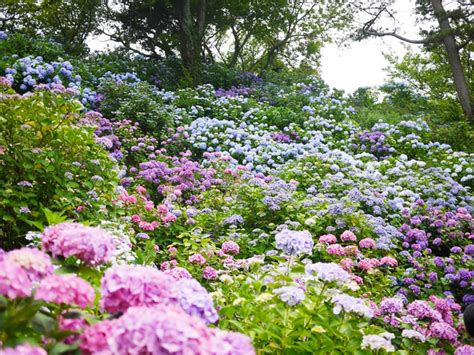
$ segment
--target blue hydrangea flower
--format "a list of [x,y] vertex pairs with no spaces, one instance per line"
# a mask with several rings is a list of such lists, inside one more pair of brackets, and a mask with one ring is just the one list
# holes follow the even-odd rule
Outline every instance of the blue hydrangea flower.
[[307,231],[293,231],[286,229],[281,231],[275,236],[276,244],[276,248],[281,250],[288,255],[308,254],[311,255],[314,244],[311,234]]

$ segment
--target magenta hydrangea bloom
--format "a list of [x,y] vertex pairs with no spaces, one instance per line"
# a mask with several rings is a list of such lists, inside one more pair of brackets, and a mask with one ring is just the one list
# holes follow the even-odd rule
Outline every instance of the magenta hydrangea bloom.
[[429,330],[429,335],[437,338],[446,340],[452,343],[454,343],[457,341],[458,333],[453,327],[448,324],[444,322],[434,322],[430,325]]
[[97,323],[86,328],[82,335],[80,337],[80,347],[84,355],[99,354],[106,354],[108,347],[108,340],[109,335],[112,331],[113,327],[115,326],[116,320],[104,320],[104,321]]
[[337,243],[337,237],[332,234],[327,234],[320,236],[318,242],[319,240],[319,243],[329,244],[333,244]]
[[113,313],[126,311],[129,307],[138,306],[149,306],[164,303],[174,302],[174,288],[175,280],[170,276],[154,268],[136,265],[124,265],[110,268],[105,273],[101,281],[101,297],[100,306],[102,310]]
[[111,261],[116,252],[116,248],[113,236],[108,232],[100,228],[85,226],[81,224],[65,222],[46,228],[42,235],[42,246],[44,250],[51,252],[54,257],[60,256],[65,257],[75,256],[82,261],[91,266],[97,266]]
[[89,324],[82,318],[66,318],[63,316],[59,317],[58,327],[60,331],[69,331],[74,332],[79,334],[73,334],[66,337],[63,342],[67,344],[71,344],[75,342],[80,338],[80,334],[85,327]]
[[51,275],[43,279],[36,290],[35,295],[35,299],[58,304],[71,305],[76,305],[82,308],[84,308],[94,303],[95,293],[93,287],[85,280],[77,276],[68,274],[70,275]]
[[387,256],[384,256],[380,261],[380,265],[386,265],[392,267],[396,267],[398,264],[397,260],[395,258]]
[[237,254],[240,252],[240,248],[238,244],[233,241],[227,241],[223,243],[221,248],[224,253],[229,254]]
[[464,345],[459,347],[455,350],[454,355],[470,355],[474,354],[474,346],[466,345]]
[[37,249],[31,248],[23,248],[19,249],[13,250],[5,254],[4,261],[15,264],[25,270],[27,274],[31,281],[38,281],[47,276],[52,274],[54,270],[49,256],[43,252]]
[[340,237],[341,241],[346,242],[351,241],[353,242],[357,240],[357,238],[353,232],[347,230],[343,232]]
[[3,260],[0,263],[0,295],[6,296],[11,299],[22,298],[31,296],[32,288],[32,283],[26,271],[22,268],[16,264]]
[[180,267],[173,267],[175,268],[165,270],[164,273],[172,277],[176,280],[187,279],[192,279],[192,276],[187,269]]
[[206,260],[201,254],[197,253],[190,256],[189,255],[188,261],[193,264],[204,265],[206,262]]
[[114,354],[173,354],[177,355],[192,354],[209,354],[211,347],[211,331],[197,318],[188,315],[181,309],[175,306],[157,305],[153,307],[132,307],[127,310],[123,316],[119,318],[111,329],[108,339],[109,347],[109,353]]
[[407,306],[407,310],[408,314],[412,315],[418,318],[419,319],[427,318],[436,319],[442,319],[442,317],[440,313],[432,308],[429,304],[428,302],[420,300],[415,300]]
[[217,329],[212,329],[212,346],[211,355],[255,355],[255,350],[249,337],[243,334],[235,332],[227,332]]
[[363,249],[376,249],[376,245],[375,241],[371,238],[363,238],[359,243],[359,247]]
[[0,355],[47,355],[47,352],[43,348],[27,344],[23,344],[17,346],[13,348],[8,348],[0,349]]
[[216,280],[218,276],[217,271],[212,267],[208,266],[204,268],[202,277],[207,280]]

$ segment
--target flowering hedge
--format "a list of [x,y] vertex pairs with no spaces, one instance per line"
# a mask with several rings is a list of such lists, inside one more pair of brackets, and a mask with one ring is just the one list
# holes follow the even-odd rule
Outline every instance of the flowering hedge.
[[[22,73],[3,72],[1,103],[13,118],[12,130],[0,130],[0,166],[10,169],[1,178],[8,183],[2,191],[2,245],[6,246],[0,257],[0,339],[4,354],[81,352],[86,354],[165,353],[239,354],[268,353],[390,353],[469,354],[473,352],[462,318],[465,307],[474,302],[474,231],[472,197],[474,156],[431,141],[429,128],[424,121],[403,121],[395,125],[379,122],[370,130],[360,128],[346,99],[310,76],[304,83],[277,84],[248,75],[239,87],[222,89],[209,85],[169,92],[144,83],[133,74],[111,73],[91,87],[65,88],[48,80],[48,66],[39,59],[15,63],[28,66],[31,77],[45,73],[46,85],[24,82]],[[34,163],[32,154],[48,154]],[[44,141],[45,132],[51,132],[52,140]],[[18,132],[11,141],[10,131]]]

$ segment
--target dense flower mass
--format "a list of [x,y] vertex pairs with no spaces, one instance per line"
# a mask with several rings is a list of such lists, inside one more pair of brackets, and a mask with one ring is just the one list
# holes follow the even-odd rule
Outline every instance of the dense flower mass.
[[[40,354],[60,352],[92,354],[178,354],[253,355],[257,352],[288,353],[370,353],[471,354],[472,313],[474,272],[473,155],[434,141],[428,123],[411,115],[390,117],[390,123],[374,122],[372,112],[357,111],[365,98],[332,90],[308,71],[267,71],[265,80],[249,72],[238,73],[212,64],[202,65],[202,81],[218,83],[168,90],[177,85],[175,71],[182,63],[148,59],[119,51],[92,55],[85,61],[57,55],[57,44],[23,45],[23,35],[0,32],[0,52],[5,51],[0,68],[0,108],[7,118],[0,122],[0,234],[4,250],[0,249],[0,348],[0,354]],[[25,54],[20,57],[10,52],[20,46]],[[386,101],[401,99],[387,92]]]
[[27,272],[20,266],[14,263],[11,263],[5,260],[0,260],[0,294],[7,297],[11,299],[15,299],[19,298],[28,297],[31,295],[32,287],[32,283],[29,277]]
[[107,232],[98,228],[85,226],[81,224],[64,222],[54,226],[46,228],[42,236],[42,245],[45,250],[50,252],[55,256],[69,257],[74,256],[89,265],[96,266],[111,261],[115,254],[115,249],[114,237]]
[[15,347],[9,348],[0,349],[0,354],[3,355],[47,355],[47,351],[42,348],[37,346],[28,345],[22,344],[24,345],[19,345]]
[[308,278],[312,279],[316,278],[323,282],[335,282],[339,284],[343,284],[350,281],[350,274],[346,271],[340,266],[334,263],[310,263],[305,266],[305,272]]
[[39,285],[35,292],[35,299],[63,305],[76,305],[82,308],[84,308],[92,304],[95,298],[95,292],[91,285],[86,281],[81,278],[74,275],[51,275],[41,280]]
[[116,266],[107,270],[101,281],[101,296],[100,305],[103,310],[111,313],[124,312],[130,307],[139,306],[148,306],[162,303],[166,304],[171,303],[174,295],[173,287],[174,279],[154,268],[141,266],[123,265],[125,266]]
[[50,257],[46,254],[42,252],[37,249],[31,248],[21,248],[23,249],[18,249],[8,252],[4,257],[4,262],[16,264],[26,271],[27,274],[31,281],[38,281],[47,276],[53,273],[53,266]]
[[[126,311],[124,315],[118,319],[110,329],[107,348],[111,353],[120,354],[135,353],[168,354],[254,354],[253,348],[247,337],[213,330],[208,328],[197,318],[190,316],[180,309],[172,306],[158,305],[150,308],[144,307],[133,307]],[[100,343],[95,345],[103,349]]]

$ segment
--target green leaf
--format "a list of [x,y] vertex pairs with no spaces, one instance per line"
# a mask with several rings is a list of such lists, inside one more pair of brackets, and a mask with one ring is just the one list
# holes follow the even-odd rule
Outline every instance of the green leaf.
[[46,336],[50,335],[55,329],[56,325],[56,324],[55,320],[50,317],[39,312],[33,317],[33,318],[31,322],[32,328],[36,331]]

